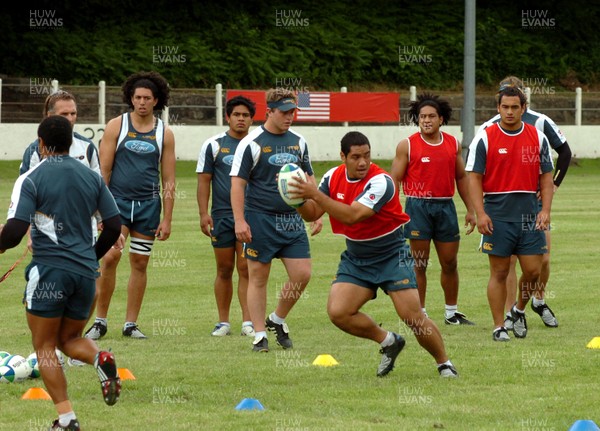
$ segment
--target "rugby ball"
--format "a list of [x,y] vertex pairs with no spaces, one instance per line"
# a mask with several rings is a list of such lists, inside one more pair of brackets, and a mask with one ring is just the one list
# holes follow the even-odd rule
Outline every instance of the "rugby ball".
[[304,198],[290,198],[290,188],[293,192],[293,186],[289,187],[289,183],[292,178],[299,178],[306,182],[307,178],[305,172],[297,165],[293,163],[289,163],[282,166],[279,172],[277,183],[279,193],[285,203],[290,206],[296,208],[300,206],[304,202]]
[[12,355],[7,362],[6,360],[4,366],[8,367],[12,369],[14,374],[13,379],[14,382],[22,381],[30,377],[31,372],[31,368],[27,362],[26,358],[20,355]]
[[14,371],[11,367],[7,366],[0,366],[0,383],[10,383],[14,382],[15,378],[15,373]]
[[[2,355],[0,355],[0,366],[6,365],[6,364],[14,355],[7,352],[2,352]],[[7,355],[6,355],[3,353],[8,353]]]
[[26,359],[28,364],[31,369],[30,378],[36,378],[40,377],[39,364],[37,360],[37,356],[35,352],[32,352]]
[[10,366],[12,367],[15,362],[19,362],[21,359],[25,359],[20,355],[11,355],[4,357],[0,362],[0,366],[4,366],[5,365]]

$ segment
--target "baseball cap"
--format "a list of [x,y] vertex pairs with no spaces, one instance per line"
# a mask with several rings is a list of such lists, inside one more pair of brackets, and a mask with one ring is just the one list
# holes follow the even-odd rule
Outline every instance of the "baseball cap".
[[276,101],[268,102],[267,106],[272,109],[276,108],[284,112],[286,112],[292,109],[297,109],[297,105],[294,99],[295,98],[287,97]]

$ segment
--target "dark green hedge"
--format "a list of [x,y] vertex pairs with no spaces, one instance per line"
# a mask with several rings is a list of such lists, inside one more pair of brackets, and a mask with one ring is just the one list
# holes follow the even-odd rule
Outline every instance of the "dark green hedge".
[[[110,85],[120,85],[126,76],[138,70],[156,70],[165,75],[173,87],[212,87],[219,81],[227,88],[268,88],[283,83],[314,89],[336,89],[345,84],[351,90],[393,90],[411,85],[433,89],[461,89],[463,75],[464,1],[312,1],[294,2],[232,1],[206,2],[157,0],[146,2],[127,0],[117,2],[68,0],[58,4],[54,1],[41,1],[31,5],[14,4],[15,11],[1,10],[2,42],[0,46],[0,73],[5,77],[49,77],[74,85],[94,84],[103,79]],[[563,0],[500,2],[478,0],[477,5],[477,84],[491,87],[507,74],[542,80],[555,87],[595,86],[599,84],[600,32],[592,28],[600,18],[600,6]],[[61,19],[61,25],[54,25],[45,19]]]

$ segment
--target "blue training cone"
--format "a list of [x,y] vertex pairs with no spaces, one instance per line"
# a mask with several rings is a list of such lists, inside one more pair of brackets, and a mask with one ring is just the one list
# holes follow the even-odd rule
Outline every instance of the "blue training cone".
[[600,431],[600,429],[596,423],[592,420],[578,420],[573,423],[573,424],[569,429],[568,431]]
[[261,410],[259,411],[265,410],[265,409],[259,400],[250,398],[245,398],[236,406],[236,410]]

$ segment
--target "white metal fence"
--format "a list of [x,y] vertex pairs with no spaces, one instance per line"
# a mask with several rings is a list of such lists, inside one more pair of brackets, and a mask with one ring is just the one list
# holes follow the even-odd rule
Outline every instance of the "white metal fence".
[[[26,83],[8,83],[0,79],[0,123],[37,123],[41,118],[42,107],[46,97],[59,89],[72,92],[77,97],[79,114],[78,122],[87,123],[105,124],[107,119],[116,116],[128,108],[121,99],[121,87],[109,87],[104,80],[93,86],[81,86],[61,85],[57,80],[33,79]],[[528,100],[533,109],[546,114],[562,125],[600,125],[600,93],[588,92],[584,93],[579,87],[573,92],[558,92],[552,87],[535,87],[526,89]],[[214,89],[198,89],[172,88],[169,107],[162,112],[162,121],[176,125],[223,125],[225,91],[221,84],[216,84]],[[494,94],[490,92],[477,94],[476,117],[477,123],[481,123],[495,114]],[[400,92],[400,125],[405,125],[410,122],[407,114],[408,108],[404,100],[416,100],[417,88],[411,85],[410,89]],[[435,92],[449,99],[454,109],[454,117],[450,124],[460,124],[460,115],[462,107],[462,92]],[[345,86],[338,91],[347,91]]]

